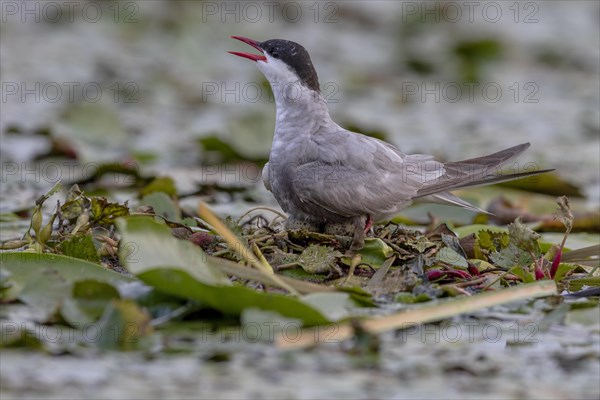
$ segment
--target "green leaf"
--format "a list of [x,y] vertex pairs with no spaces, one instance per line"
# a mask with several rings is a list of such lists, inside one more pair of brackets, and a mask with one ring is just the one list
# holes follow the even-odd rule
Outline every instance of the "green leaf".
[[70,324],[76,327],[95,322],[103,313],[109,302],[120,298],[119,292],[111,285],[105,282],[101,282],[96,280],[83,280],[73,283],[71,296],[67,297],[64,301],[60,309],[62,317]]
[[18,296],[20,301],[30,306],[43,313],[41,322],[45,322],[51,319],[58,310],[64,298],[68,296],[70,285],[55,269],[47,268],[39,268],[30,275],[24,284]]
[[99,336],[93,340],[100,347],[106,349],[110,349],[131,350],[139,348],[142,343],[141,339],[153,332],[150,322],[150,315],[142,309],[132,300],[113,300],[108,305],[102,317],[97,323]]
[[509,234],[510,242],[523,251],[530,252],[535,254],[540,252],[539,246],[537,241],[540,237],[540,235],[532,230],[530,228],[523,224],[519,216],[514,222],[508,225]]
[[[364,247],[357,252],[362,256],[361,262],[368,264],[373,267],[376,268],[380,267],[386,259],[390,257],[393,253],[393,249],[382,240],[378,238],[366,238]],[[343,257],[342,262],[347,265],[351,265],[351,259],[348,257]]]
[[482,271],[496,268],[491,264],[483,260],[476,259],[472,259],[468,261],[472,262],[477,268],[481,273]]
[[91,169],[91,171],[87,171],[92,173],[77,182],[80,184],[84,184],[97,181],[107,175],[115,182],[126,184],[133,184],[144,180],[143,179],[139,172],[137,164],[129,162],[127,163],[102,163]]
[[320,311],[329,321],[338,321],[348,317],[350,311],[356,306],[351,297],[351,294],[347,292],[331,292],[325,293],[314,293],[303,296],[302,301]]
[[122,236],[120,243],[119,256],[121,262],[132,274],[139,275],[146,271],[163,267],[176,268],[186,272],[200,282],[210,285],[230,285],[230,281],[222,272],[212,265],[204,252],[197,246],[188,241],[180,240],[173,237],[168,227],[163,223],[156,222],[152,217],[138,216],[132,216],[128,218],[116,220],[116,224]]
[[16,298],[35,309],[40,315],[40,319],[46,320],[51,319],[61,306],[71,298],[74,281],[89,279],[119,285],[131,282],[132,278],[107,270],[96,264],[74,258],[46,253],[12,252],[0,253],[0,271],[8,271],[10,275],[11,288],[1,295],[5,299]]
[[227,315],[238,316],[247,308],[275,311],[286,317],[302,320],[307,325],[316,325],[330,322],[323,314],[313,307],[297,299],[279,294],[259,292],[243,286],[232,286],[228,278],[213,264],[220,260],[206,256],[201,249],[189,242],[174,238],[166,225],[155,221],[151,218],[136,216],[117,220],[117,225],[122,237],[120,255],[122,263],[142,280],[162,292],[181,298],[196,300],[206,306],[217,310]]
[[577,305],[578,308],[572,307],[570,311],[567,314],[565,322],[568,327],[575,324],[592,327],[595,327],[594,331],[597,331],[600,324],[600,314],[598,311],[598,299],[591,300],[591,299],[585,302],[587,307],[583,308],[579,308],[582,304],[578,303],[574,303],[573,306]]
[[484,62],[499,58],[502,53],[503,48],[501,43],[495,39],[485,39],[468,40],[460,42],[453,47],[453,52],[460,62],[459,64],[463,81],[477,82],[481,79],[480,75]]
[[66,199],[64,203],[61,207],[61,211],[63,218],[70,221],[75,220],[82,214],[87,207],[89,207],[90,201],[87,197],[84,196],[78,185],[74,184],[69,190],[67,194]]
[[589,286],[596,287],[600,286],[600,276],[588,276],[583,278],[571,279],[569,282],[569,291],[574,292],[582,289],[583,286]]
[[531,283],[536,281],[535,276],[533,272],[530,272],[521,266],[515,266],[509,270],[509,272],[521,278],[524,283]]
[[[571,251],[593,246],[597,246],[600,242],[600,234],[596,233],[570,233],[565,244],[563,257],[566,257]],[[542,233],[542,239],[543,241],[555,244],[561,242],[565,234],[563,233],[552,232],[554,233]],[[599,251],[596,251],[596,255],[600,253]],[[586,261],[592,261],[590,258]],[[567,261],[572,263],[572,260]],[[594,265],[599,265],[598,262]],[[581,260],[577,262],[584,261],[585,260]]]
[[151,206],[156,214],[162,216],[166,219],[170,221],[179,222],[181,219],[181,211],[174,200],[165,193],[161,192],[155,192],[146,195],[141,199],[141,204]]
[[129,209],[126,205],[122,205],[115,203],[110,203],[106,198],[98,197],[93,197],[91,200],[91,205],[92,219],[95,223],[103,225],[104,224],[112,224],[116,218],[129,215]]
[[523,190],[531,192],[543,193],[556,196],[584,197],[582,191],[572,183],[560,177],[558,173],[545,173],[532,177],[501,183],[497,185],[499,186]]
[[[203,161],[215,165],[232,164],[238,161],[251,161],[259,165],[266,163],[269,160],[264,157],[268,154],[269,147],[266,143],[270,137],[264,134],[272,129],[272,122],[263,115],[256,113],[250,113],[230,120],[225,128],[227,132],[235,133],[235,138],[232,136],[228,137],[222,133],[218,133],[214,135],[201,138],[199,141],[203,149]],[[209,182],[220,176],[221,182],[232,175],[225,176],[226,174],[218,173],[211,176],[207,176]],[[260,177],[260,170],[253,166],[252,170],[258,172]],[[224,136],[227,142],[223,140]]]
[[377,307],[377,305],[374,301],[372,297],[371,293],[360,287],[356,286],[348,286],[344,287],[340,287],[339,290],[349,294],[351,299],[358,305],[362,307]]
[[489,257],[492,262],[497,266],[503,268],[511,268],[515,266],[521,266],[523,267],[528,266],[534,261],[529,253],[524,251],[511,243],[509,246],[497,252],[492,253]]
[[92,279],[117,285],[130,282],[134,279],[104,268],[97,264],[92,263],[83,260],[65,256],[47,253],[15,252],[2,252],[0,255],[0,266],[10,272],[12,281],[21,286],[23,286],[27,281],[36,271],[47,268],[57,271],[64,280],[71,283],[77,281],[85,279]]
[[477,233],[478,243],[480,248],[486,250],[490,252],[499,251],[506,248],[510,242],[510,237],[508,233],[504,232],[500,232],[489,230],[483,230]]
[[229,163],[242,160],[246,160],[247,159],[240,154],[229,144],[225,142],[217,136],[209,136],[198,139],[198,141],[202,147],[205,153],[211,153],[219,155],[219,161],[222,163]]
[[0,334],[2,338],[0,341],[0,349],[5,348],[26,348],[32,350],[44,350],[45,346],[42,340],[39,336],[39,330],[35,329],[31,330],[17,324],[8,323],[6,324],[0,324]]
[[150,183],[140,190],[140,196],[143,197],[153,193],[163,193],[171,197],[175,197],[177,195],[177,191],[174,180],[170,177],[158,177],[153,180]]
[[256,308],[264,310],[275,311],[285,317],[299,319],[307,326],[320,325],[330,322],[323,314],[316,309],[294,298],[279,294],[259,292],[243,286],[212,286],[201,282],[184,270],[169,267],[160,269],[148,270],[140,273],[137,277],[158,290],[171,295],[183,298],[195,300],[206,306],[217,310],[226,315],[239,316],[245,310],[249,308]]
[[450,234],[441,233],[441,238],[443,243],[455,252],[462,256],[463,258],[467,258],[467,256],[459,240],[455,235],[454,233]]
[[0,293],[5,300],[19,298],[25,289],[25,302],[41,309],[49,317],[64,298],[69,297],[72,283],[78,280],[92,279],[113,284],[119,286],[130,282],[134,279],[103,268],[99,265],[75,258],[46,253],[12,252],[0,253],[0,271],[9,271],[12,287]]
[[429,294],[425,293],[421,293],[417,295],[407,292],[401,292],[396,295],[395,301],[400,303],[411,304],[425,302],[432,300],[432,298]]
[[508,233],[508,229],[503,227],[491,226],[493,225],[473,224],[475,225],[468,225],[453,229],[459,238],[465,237],[471,234],[476,234],[479,238],[479,234],[481,231],[485,231],[499,233]]
[[562,279],[566,277],[566,275],[577,268],[577,266],[575,265],[564,263],[560,263],[562,264],[559,264],[558,268],[554,277],[554,281],[559,283]]
[[194,227],[192,228],[198,227],[198,223],[197,222],[194,218],[189,217],[185,217],[187,218],[184,218],[180,221],[181,223],[182,224],[189,227]]
[[304,270],[299,266],[294,268],[284,269],[277,273],[283,276],[289,277],[295,279],[307,281],[321,283],[319,282],[324,282],[327,278],[327,276],[323,274],[317,274],[309,273]]
[[447,263],[445,264],[466,268],[464,269],[468,268],[468,264],[466,259],[451,248],[443,248],[437,252],[436,257],[436,261]]
[[97,251],[90,234],[83,235],[76,235],[60,243],[59,248],[62,253],[66,256],[86,260],[98,264],[100,263],[100,258]]
[[329,272],[336,264],[338,258],[342,256],[342,254],[327,246],[315,245],[314,244],[309,246],[301,253],[296,262],[301,265],[302,269],[309,274],[320,274]]
[[415,239],[412,239],[408,241],[407,241],[406,245],[414,249],[419,253],[423,253],[427,250],[429,249],[438,246],[434,242],[429,240],[427,237],[423,236],[419,236]]
[[537,241],[541,236],[535,232],[521,222],[520,218],[518,218],[508,226],[509,234],[488,232],[489,231],[483,231],[479,233],[479,245],[490,252],[489,259],[496,265],[503,268],[511,268],[515,266],[528,266],[534,261],[533,257],[537,257],[541,255],[540,247]]

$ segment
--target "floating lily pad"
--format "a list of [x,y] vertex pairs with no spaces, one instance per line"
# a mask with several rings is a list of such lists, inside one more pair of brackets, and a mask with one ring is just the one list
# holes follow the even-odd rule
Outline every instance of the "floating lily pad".
[[63,318],[73,326],[80,326],[92,323],[98,320],[103,314],[108,303],[113,300],[119,299],[120,295],[117,289],[108,283],[95,280],[87,280],[77,281],[73,284],[70,296],[65,298],[60,310]]
[[224,314],[238,316],[247,308],[256,308],[279,312],[282,316],[300,319],[307,325],[316,325],[331,322],[319,310],[293,297],[272,293],[265,293],[241,286],[232,286],[226,276],[222,274],[216,265],[220,260],[205,254],[201,249],[187,241],[178,240],[171,235],[167,226],[147,217],[131,217],[116,221],[122,237],[122,243],[127,244],[122,247],[120,254],[123,264],[132,272],[145,282],[160,291],[178,297],[195,300],[208,307],[218,310]]

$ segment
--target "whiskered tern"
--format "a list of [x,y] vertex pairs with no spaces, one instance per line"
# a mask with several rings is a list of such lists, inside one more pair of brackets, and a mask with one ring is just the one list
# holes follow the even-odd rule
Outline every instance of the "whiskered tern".
[[453,195],[449,191],[470,186],[485,185],[517,179],[550,171],[548,170],[499,175],[499,169],[509,161],[522,153],[530,146],[528,142],[488,155],[460,161],[443,163],[435,160],[432,155],[406,154],[387,142],[346,130],[332,120],[320,91],[317,73],[305,48],[299,44],[288,40],[274,39],[261,42],[240,36],[231,36],[257,49],[259,54],[240,52],[229,53],[252,60],[270,83],[276,103],[276,126],[268,163],[264,167],[262,177],[266,188],[272,193],[281,207],[288,215],[287,228],[303,228],[319,232],[337,230],[342,226],[349,230],[353,238],[348,253],[353,253],[363,247],[365,235],[373,223],[390,219],[415,201],[433,202],[457,206],[478,212],[486,212]]

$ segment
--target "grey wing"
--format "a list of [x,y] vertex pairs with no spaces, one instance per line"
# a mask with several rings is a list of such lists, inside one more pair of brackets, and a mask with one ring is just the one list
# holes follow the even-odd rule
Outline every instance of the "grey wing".
[[393,146],[382,141],[346,131],[320,137],[315,137],[313,150],[318,152],[317,160],[301,165],[297,171],[297,178],[294,183],[297,195],[301,202],[317,206],[329,212],[345,217],[369,214],[374,216],[392,214],[398,211],[400,203],[409,203],[428,178],[425,173],[431,173],[431,180],[440,176],[442,164],[432,160],[431,156],[412,155],[406,156]]
[[272,191],[271,188],[270,178],[269,167],[269,163],[267,162],[264,166],[262,170],[262,177],[263,183],[266,189],[270,192]]

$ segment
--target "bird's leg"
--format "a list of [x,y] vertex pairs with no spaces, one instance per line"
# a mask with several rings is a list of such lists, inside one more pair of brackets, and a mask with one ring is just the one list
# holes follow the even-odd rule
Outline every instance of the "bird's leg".
[[368,214],[367,217],[364,229],[365,235],[373,226],[373,220],[371,216],[371,215]]
[[365,230],[366,222],[364,217],[355,217],[353,220],[354,232],[352,242],[347,252],[346,251],[346,256],[351,257],[351,263],[348,275],[345,280],[347,284],[354,274],[356,268],[360,263],[363,257],[357,252],[364,247]]
[[365,229],[366,223],[364,217],[355,217],[353,221],[354,228],[354,232],[352,242],[346,254],[349,256],[356,254],[356,252],[364,247],[364,241],[366,233]]

